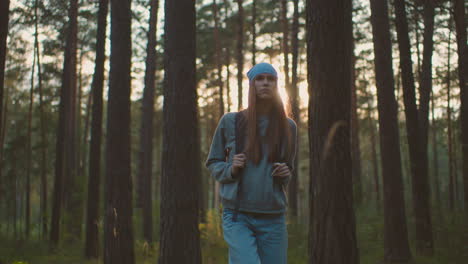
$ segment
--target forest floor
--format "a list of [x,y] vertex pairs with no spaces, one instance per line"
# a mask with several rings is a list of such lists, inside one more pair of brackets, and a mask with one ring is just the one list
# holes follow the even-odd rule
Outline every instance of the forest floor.
[[[413,258],[412,264],[468,264],[468,222],[465,216],[461,213],[449,215],[440,213],[433,216],[435,247],[435,254],[431,257],[417,255],[414,249],[414,222],[408,222],[410,243],[412,248]],[[91,261],[85,260],[83,256],[83,242],[68,243],[62,242],[59,248],[51,252],[47,243],[37,240],[30,241],[16,240],[0,237],[0,264],[95,264],[102,263],[102,259]],[[377,213],[370,208],[362,208],[357,210],[356,215],[358,244],[361,264],[383,264],[383,218],[381,214]],[[203,264],[214,264],[227,263],[227,248],[223,240],[220,224],[220,218],[218,214],[212,213],[208,215],[206,224],[200,224]],[[305,224],[290,220],[288,224],[289,236],[288,264],[307,264],[307,228]],[[157,263],[158,250],[159,244],[155,244],[150,247],[144,242],[137,240],[135,246],[136,264],[152,264]]]

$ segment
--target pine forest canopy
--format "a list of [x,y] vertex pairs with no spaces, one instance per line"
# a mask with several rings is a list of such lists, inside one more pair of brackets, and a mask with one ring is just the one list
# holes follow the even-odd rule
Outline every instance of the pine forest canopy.
[[[247,108],[249,83],[246,73],[255,63],[266,62],[273,64],[279,74],[278,84],[281,97],[298,126],[298,149],[294,175],[288,187],[290,244],[289,257],[291,263],[339,263],[346,257],[353,263],[365,263],[409,261],[416,263],[457,263],[468,258],[468,194],[468,46],[467,41],[468,1],[460,0],[171,0],[68,0],[1,0],[0,10],[0,239],[0,263],[18,261],[42,263],[39,256],[58,257],[63,251],[77,252],[74,257],[100,258],[106,263],[176,262],[195,256],[195,263],[225,263],[227,254],[219,213],[221,185],[213,179],[203,165],[220,116]],[[183,240],[187,249],[182,255],[173,252],[174,239]],[[183,181],[194,188],[179,187]]]
[[[212,46],[214,41],[212,35],[213,27],[211,1],[197,1],[197,39],[198,43],[197,68],[203,77],[199,77],[198,88],[200,96],[199,103],[202,106],[213,102],[210,90],[215,82]],[[275,6],[279,6],[279,1],[264,1],[264,11],[259,11],[257,21],[264,21],[257,30],[256,40],[258,61],[265,61],[273,64],[279,69],[283,69],[284,59],[281,53],[281,34],[278,16],[279,10],[275,10]],[[144,41],[138,41],[147,37],[144,26],[147,21],[143,18],[148,16],[149,8],[148,4],[143,1],[135,1],[132,5],[132,10],[134,14],[132,40],[134,44],[132,62],[132,96],[132,100],[137,100],[142,96],[144,71]],[[357,42],[355,46],[355,55],[362,56],[362,60],[357,60],[357,66],[364,69],[373,57],[369,31],[366,37],[362,31],[370,30],[369,12],[370,13],[368,1],[356,1],[353,19],[355,25],[354,32]],[[306,19],[300,18],[301,37],[302,41],[300,46],[301,56],[299,60],[298,71],[300,76],[298,85],[301,108],[306,108],[308,100],[306,76],[305,44],[304,40],[305,34],[303,27]],[[83,49],[81,67],[84,89],[90,89],[85,84],[89,81],[94,69],[94,64],[91,34],[83,32],[83,40],[88,47]],[[440,50],[436,48],[433,57],[433,68],[443,68],[446,63],[446,50],[441,47],[447,43],[441,43],[447,36],[449,30],[446,26],[438,28],[434,34],[435,42],[440,42]],[[39,35],[40,41],[57,46],[57,44],[49,43],[50,39],[60,39],[64,29],[52,28],[51,21],[44,24],[44,35]],[[79,6],[83,15],[82,21],[84,28],[89,28],[88,31],[97,30],[88,27],[95,5]],[[28,11],[26,4],[17,0],[13,0],[11,9],[18,9],[17,18],[12,17],[12,21],[25,19],[18,17]],[[21,41],[33,45],[33,33],[31,28],[23,28],[17,30],[21,37]],[[163,37],[164,14],[163,9],[159,9],[158,34],[157,40]],[[221,33],[230,43],[226,43],[223,48],[233,44],[233,40],[228,38],[230,33],[226,26],[235,26],[227,19]],[[44,63],[60,65],[62,58],[51,56],[43,56]],[[32,64],[32,49],[24,47],[24,57],[28,65]],[[281,72],[279,81],[281,85],[280,90],[282,97],[286,98],[287,94],[284,88],[285,77],[283,72]],[[63,12],[58,8],[54,10],[50,8],[46,12],[54,18]],[[365,80],[372,79],[373,75],[371,70],[361,73],[361,78]],[[252,54],[247,51],[244,55],[246,59],[246,71],[253,65],[249,62]],[[435,82],[433,89],[437,92],[444,89],[444,83]],[[233,102],[237,101],[237,89],[232,89],[229,97]],[[235,6],[229,4],[229,15],[232,20],[236,13]],[[442,12],[437,16],[441,21],[446,21],[450,15],[446,12]],[[247,100],[248,79],[244,78],[244,100]],[[23,78],[24,84],[16,87],[26,90],[28,89],[28,81]],[[224,2],[220,1],[219,7],[222,16],[225,11]],[[252,33],[249,27],[245,27],[246,35],[249,39]],[[229,81],[231,86],[235,86],[235,78],[231,74]],[[458,56],[456,52],[452,52],[451,60],[456,61]],[[369,83],[369,89],[375,92],[375,83]],[[436,116],[441,117],[444,111],[436,109]],[[251,8],[252,1],[245,1],[246,8]],[[421,52],[423,42],[419,40],[419,47],[414,47]],[[158,53],[163,53],[163,47],[157,44]],[[422,20],[418,22],[419,31],[423,29]],[[417,54],[413,52],[413,62],[418,61]],[[290,6],[288,16],[292,18],[292,10]],[[304,3],[300,2],[300,9],[304,9]],[[458,102],[454,102],[456,107],[460,107]],[[161,82],[162,73],[158,73]],[[109,48],[105,49],[108,57]],[[222,77],[226,78],[225,69]],[[67,7],[61,5],[62,11]],[[395,65],[397,65],[397,57],[395,57]],[[31,20],[25,23],[32,24]],[[454,36],[451,41],[455,41]],[[261,9],[261,5],[257,9]]]

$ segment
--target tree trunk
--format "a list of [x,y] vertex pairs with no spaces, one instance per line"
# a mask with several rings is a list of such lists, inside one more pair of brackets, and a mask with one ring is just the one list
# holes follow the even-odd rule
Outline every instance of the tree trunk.
[[352,167],[352,175],[354,196],[356,205],[360,205],[362,202],[362,191],[361,168],[361,154],[360,150],[359,129],[359,125],[357,109],[357,94],[355,81],[355,64],[356,58],[354,54],[354,42],[353,47],[352,61],[350,66],[352,75],[351,86],[351,109],[350,107],[351,115],[350,131],[351,139],[351,145]]
[[[315,182],[316,193],[314,201],[314,211],[310,219],[311,232],[309,241],[311,241],[309,263],[345,263],[350,264],[359,263],[359,257],[356,238],[351,171],[352,167],[350,144],[350,113],[351,92],[352,28],[352,6],[351,1],[334,0],[307,0],[307,7],[308,79],[310,96],[309,103],[309,128],[311,163],[315,169]],[[337,73],[341,78],[336,78]]]
[[390,38],[390,31],[387,1],[371,0],[371,18],[375,59],[375,71],[378,102],[379,126],[381,156],[382,168],[384,204],[384,261],[391,263],[402,262],[406,262],[410,260],[411,256],[408,239],[408,235],[405,212],[404,193],[403,187],[399,132],[397,117],[398,111],[394,91],[394,84],[392,62],[392,50]]
[[[293,118],[298,126],[298,131],[300,130],[300,116],[298,94],[298,76],[297,72],[298,66],[298,46],[299,16],[299,11],[298,0],[294,0],[294,9],[292,27],[291,45],[292,47],[292,78],[291,89],[290,93]],[[296,216],[298,215],[298,187],[299,183],[298,179],[299,165],[298,167],[299,154],[300,152],[298,147],[296,154],[294,168],[296,168],[293,172],[288,188],[289,215]],[[300,146],[299,138],[300,133],[298,132],[297,141],[295,146]]]
[[82,178],[87,176],[86,171],[89,159],[88,158],[89,153],[88,148],[90,143],[88,139],[89,139],[90,125],[91,114],[93,101],[92,98],[92,86],[90,91],[87,94],[85,108],[84,127],[83,131],[82,140],[81,141],[83,145],[83,147],[80,159],[80,169],[79,176],[80,174]]
[[48,169],[47,164],[47,150],[48,146],[45,119],[43,91],[42,86],[42,76],[40,49],[38,38],[38,21],[39,21],[37,13],[38,7],[38,0],[35,0],[34,13],[35,19],[35,23],[34,46],[36,51],[38,71],[38,82],[39,102],[40,126],[41,148],[41,158],[40,162],[41,166],[41,176],[40,184],[41,188],[40,195],[40,217],[41,221],[42,238],[45,239],[48,231],[47,220],[48,188],[47,173]]
[[[405,4],[404,0],[395,0],[396,27],[400,57],[400,65],[402,76],[403,97],[405,108],[406,126],[409,149],[410,162],[412,185],[412,192],[415,223],[416,249],[421,253],[428,255],[433,255],[433,242],[429,192],[428,169],[427,139],[427,121],[421,121],[416,104],[414,77],[413,76],[411,55]],[[422,79],[425,85],[422,89],[424,91],[421,95],[422,112],[427,120],[428,97],[431,91],[426,91],[429,88],[430,76],[426,76]],[[429,43],[432,36],[429,24],[426,24],[425,33],[425,44]],[[427,67],[431,67],[430,58],[426,55],[423,67],[427,75]],[[430,21],[431,11],[425,10],[425,22]],[[424,50],[426,54],[432,52],[429,45]],[[420,134],[424,128],[422,125],[425,125],[425,130],[422,137]],[[432,22],[433,18],[433,8],[432,10]]]
[[152,183],[153,145],[153,123],[154,109],[155,87],[156,61],[156,47],[157,17],[159,4],[159,0],[151,0],[148,36],[146,65],[145,76],[145,87],[143,92],[142,107],[142,115],[140,131],[140,139],[139,168],[138,174],[140,191],[138,194],[142,208],[143,216],[143,237],[150,245],[153,241],[152,208]]
[[419,114],[420,136],[422,140],[422,145],[426,150],[427,154],[428,139],[429,115],[429,103],[432,91],[432,57],[434,45],[433,37],[434,29],[434,18],[435,14],[433,1],[426,1],[424,4],[424,38],[423,43],[424,47],[423,52],[423,58],[421,75],[419,89]]
[[217,80],[219,92],[219,116],[222,117],[224,113],[224,98],[223,87],[222,74],[221,51],[221,45],[219,35],[219,26],[218,11],[218,7],[216,3],[216,0],[213,0],[213,8],[214,20],[215,24],[214,28],[215,54],[216,52],[215,61],[217,69],[217,74],[218,80]]
[[457,36],[458,58],[458,74],[460,90],[460,100],[461,104],[460,109],[461,136],[462,154],[462,165],[463,163],[462,171],[464,186],[464,200],[465,212],[468,212],[468,89],[468,52],[467,37],[464,2],[463,0],[454,0],[454,14]]
[[104,241],[104,264],[133,264],[135,260],[132,215],[132,190],[130,146],[130,120],[131,68],[131,0],[122,1],[111,0],[111,46],[107,119],[105,191]]
[[226,63],[225,61],[226,73],[226,86],[227,108],[227,112],[230,112],[232,104],[230,92],[230,74],[231,76],[230,70],[231,56],[231,52],[229,48],[226,48],[225,51]]
[[18,209],[18,201],[17,197],[18,193],[18,187],[17,166],[17,159],[16,154],[12,154],[11,175],[11,181],[9,186],[13,187],[10,194],[13,201],[13,207],[12,205],[13,213],[13,229],[14,239],[18,240],[18,228],[17,224],[18,212],[17,207]]
[[449,174],[448,172],[449,180],[448,192],[449,198],[449,209],[453,212],[455,206],[454,189],[454,167],[453,169],[454,161],[453,149],[452,128],[452,121],[451,98],[451,78],[450,74],[451,68],[450,62],[451,63],[450,57],[451,55],[451,23],[449,20],[449,34],[447,44],[448,44],[447,49],[447,74],[446,78],[447,100],[447,105],[446,109],[447,115],[447,136],[448,158],[448,164]]
[[281,22],[283,35],[282,42],[282,47],[284,62],[284,68],[285,85],[286,91],[290,92],[289,68],[289,25],[287,15],[288,10],[287,9],[287,1],[285,0],[281,0]]
[[198,110],[197,103],[195,54],[196,22],[195,2],[191,0],[165,1],[165,78],[163,116],[163,157],[161,186],[160,253],[159,264],[186,263],[201,264],[200,234],[198,229],[199,211],[199,196],[201,176],[200,148],[198,122]]
[[[3,157],[4,149],[4,141],[6,133],[6,128],[8,113],[8,107],[9,89],[5,89],[4,97],[5,103],[3,104],[3,108],[1,111],[3,115],[2,120],[3,124],[1,124],[0,137],[0,151],[1,157]],[[0,183],[0,198],[4,198],[5,204],[6,212],[8,212],[6,218],[6,232],[8,235],[10,224],[9,219],[9,215],[11,215],[9,206],[10,202],[12,199],[9,197],[7,192],[3,190],[3,184],[1,180]],[[7,186],[12,186],[7,177],[5,177],[4,181],[4,185]]]
[[437,127],[434,108],[435,110],[435,104],[434,95],[432,92],[431,100],[431,104],[432,124],[432,136],[433,158],[433,176],[434,182],[433,186],[435,198],[436,208],[440,208],[441,197],[440,196],[440,190],[439,169],[438,149],[437,136]]
[[[3,105],[3,109],[1,110],[1,114],[3,114],[2,118],[1,119],[3,123],[1,124],[0,137],[0,157],[3,157],[4,149],[4,144],[6,133],[7,132],[6,128],[8,113],[8,107],[9,89],[5,89],[5,91],[4,98],[5,102]],[[2,175],[0,173],[0,199],[5,197],[5,202],[7,209],[7,213],[8,211],[8,205],[10,200],[12,200],[7,197],[5,189],[7,188],[3,187]],[[8,180],[5,176],[5,186],[12,186],[8,184]],[[7,234],[8,232],[9,223],[7,220]],[[0,165],[1,165],[2,160],[0,160]],[[0,172],[2,168],[0,166],[0,168]],[[8,216],[7,219],[8,221]]]
[[84,99],[83,84],[83,59],[84,55],[83,46],[82,44],[78,49],[79,54],[77,64],[77,101],[75,110],[76,115],[75,119],[76,127],[76,152],[75,156],[76,160],[77,174],[81,179],[85,177],[83,169],[83,163],[82,156],[84,152],[82,149],[86,147],[86,139],[87,138],[83,137],[85,140],[81,141],[83,132],[82,129],[82,104]]
[[96,49],[95,66],[93,78],[91,86],[92,106],[91,133],[89,156],[89,163],[87,205],[86,231],[85,250],[85,256],[88,258],[97,258],[99,255],[99,217],[101,181],[102,127],[103,105],[104,68],[105,58],[105,47],[106,37],[107,17],[109,6],[109,0],[100,0],[99,3],[96,42]]
[[251,26],[252,34],[252,64],[253,66],[256,65],[256,51],[257,53],[256,46],[256,32],[257,14],[257,10],[256,6],[257,4],[257,0],[253,0],[252,3],[252,22]]
[[244,31],[243,20],[244,22],[243,0],[236,0],[238,4],[237,27],[237,50],[236,48],[237,54],[237,72],[238,94],[238,110],[241,110],[243,107],[243,86],[242,84],[244,75],[243,68],[244,61],[243,54]]
[[[56,147],[55,173],[53,202],[50,238],[52,245],[56,246],[59,242],[62,208],[62,204],[65,194],[64,192],[65,182],[69,183],[74,177],[74,159],[75,143],[73,135],[75,126],[74,125],[75,118],[73,117],[75,105],[73,103],[76,90],[76,56],[77,34],[77,24],[78,0],[71,0],[69,10],[69,26],[66,43],[64,58],[64,63],[62,77],[62,83],[60,95],[59,114]],[[66,174],[71,174],[69,177],[65,178]],[[76,219],[69,219],[72,221],[76,221]],[[73,190],[69,186],[68,190]],[[64,203],[69,203],[68,199]]]
[[27,159],[26,172],[26,182],[25,191],[26,195],[25,214],[25,235],[28,239],[30,235],[30,225],[31,209],[30,205],[31,199],[31,178],[32,156],[32,114],[34,102],[34,79],[35,75],[36,55],[36,50],[34,45],[33,52],[33,60],[31,74],[30,93],[28,113],[28,124],[26,150]]
[[[230,112],[232,104],[230,92],[230,78],[231,72],[230,74],[231,55],[231,51],[229,47],[225,47],[225,57],[226,77],[226,86],[227,108],[227,112]],[[228,11],[229,13],[229,4],[227,0],[224,0],[225,14],[225,18],[224,18],[226,26],[227,28],[227,22],[229,18]]]
[[379,213],[381,209],[380,186],[379,181],[379,169],[378,164],[377,147],[377,143],[374,123],[374,119],[372,113],[373,111],[369,103],[368,114],[369,123],[370,135],[371,145],[372,161],[373,175],[374,187],[376,202],[376,208]]
[[[0,131],[4,131],[3,124],[3,119],[4,111],[3,113],[4,89],[4,83],[6,52],[8,31],[9,15],[9,8],[10,0],[4,0],[0,2]],[[4,188],[2,182],[3,155],[3,151],[0,151],[0,196],[0,200],[1,202],[3,190]],[[1,142],[0,148],[3,149],[3,139]]]

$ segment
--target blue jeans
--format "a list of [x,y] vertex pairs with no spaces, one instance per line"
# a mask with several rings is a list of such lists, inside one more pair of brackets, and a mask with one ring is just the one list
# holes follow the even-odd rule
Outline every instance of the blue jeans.
[[238,212],[237,221],[233,223],[234,210],[225,208],[223,212],[223,228],[224,238],[229,247],[229,264],[287,264],[287,249],[288,241],[285,214],[265,214]]

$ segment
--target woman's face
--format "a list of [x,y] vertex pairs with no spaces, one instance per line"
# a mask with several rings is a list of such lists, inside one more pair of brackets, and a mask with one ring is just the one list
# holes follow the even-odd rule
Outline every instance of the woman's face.
[[274,76],[270,74],[260,74],[255,77],[254,81],[254,85],[256,93],[257,98],[260,99],[272,99],[277,91],[277,78]]

